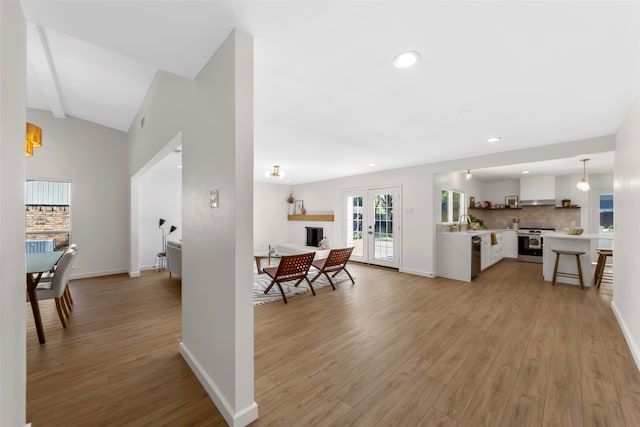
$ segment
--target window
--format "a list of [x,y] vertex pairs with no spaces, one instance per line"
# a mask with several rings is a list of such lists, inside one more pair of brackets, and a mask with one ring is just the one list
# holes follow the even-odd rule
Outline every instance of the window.
[[452,223],[457,222],[460,216],[465,213],[465,194],[456,190],[448,189],[442,189],[441,194],[441,223]]
[[25,186],[26,246],[26,252],[44,252],[63,249],[69,246],[70,220],[70,182],[34,180],[27,180]]
[[614,228],[613,222],[614,208],[613,194],[601,194],[599,197],[599,232],[602,233],[612,232]]

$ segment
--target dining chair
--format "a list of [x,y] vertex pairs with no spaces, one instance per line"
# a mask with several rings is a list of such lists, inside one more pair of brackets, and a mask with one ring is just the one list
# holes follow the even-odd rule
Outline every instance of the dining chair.
[[68,281],[76,251],[71,250],[64,253],[59,261],[54,273],[52,280],[38,283],[35,291],[37,296],[38,300],[55,299],[55,303],[59,318],[64,328],[67,328],[65,317],[69,315],[63,301],[65,289]]
[[[65,304],[65,314],[72,310],[72,307],[74,303],[67,280],[67,284],[65,286],[65,291],[63,295],[63,301]],[[43,276],[40,281],[42,283],[51,282],[53,278],[53,274],[57,268],[57,264],[52,270],[51,274],[47,276]],[[67,248],[66,252],[74,251],[77,255],[78,249],[77,244],[72,244]],[[71,271],[73,268],[73,264],[69,268]]]
[[266,295],[276,283],[282,295],[285,305],[287,301],[281,282],[287,282],[296,281],[294,286],[298,286],[302,280],[306,280],[314,296],[315,291],[311,283],[308,279],[307,275],[316,252],[312,252],[296,255],[286,255],[282,257],[278,266],[263,268],[263,272],[267,274],[272,280],[269,286],[263,291]]
[[[346,269],[346,265],[351,255],[354,248],[350,246],[349,248],[337,249],[332,249],[327,257],[327,258],[317,260],[312,263],[312,266],[319,270],[316,276],[311,279],[310,284],[317,280],[323,273],[326,277],[334,291],[335,287],[331,277],[335,277],[340,271],[344,271],[352,281],[352,284],[355,284],[354,280],[350,273]],[[332,276],[328,275],[333,272]]]

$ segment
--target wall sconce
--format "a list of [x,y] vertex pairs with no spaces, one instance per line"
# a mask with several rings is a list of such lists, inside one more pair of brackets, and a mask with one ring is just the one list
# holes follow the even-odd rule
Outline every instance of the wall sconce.
[[37,126],[27,122],[26,125],[25,153],[27,157],[33,156],[33,148],[40,148],[42,145],[42,130]]

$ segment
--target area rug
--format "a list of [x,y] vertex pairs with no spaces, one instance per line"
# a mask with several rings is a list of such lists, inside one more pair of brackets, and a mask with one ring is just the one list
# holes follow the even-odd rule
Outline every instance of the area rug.
[[[268,287],[272,280],[265,274],[258,274],[254,273],[254,306],[281,300],[282,296],[277,286],[272,287],[266,296],[263,291]],[[287,299],[296,295],[310,291],[307,283],[304,279],[298,287],[293,286],[295,282],[283,283],[283,289]],[[315,290],[331,285],[323,274],[312,284]],[[335,285],[350,280],[346,273],[340,272],[335,278],[331,277]],[[318,272],[314,271],[307,275],[310,281]]]

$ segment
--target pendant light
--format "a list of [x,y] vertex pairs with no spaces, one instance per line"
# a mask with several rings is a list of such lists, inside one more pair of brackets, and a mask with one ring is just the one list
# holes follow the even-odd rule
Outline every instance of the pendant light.
[[466,180],[470,180],[472,177],[472,173],[471,175],[470,169],[468,169],[466,174],[465,177]]
[[283,179],[286,173],[284,170],[281,170],[279,165],[274,165],[274,167],[273,171],[269,171],[269,170],[265,171],[264,176],[268,178],[271,177],[281,179]]
[[581,160],[579,160],[583,162],[583,176],[581,180],[575,185],[578,190],[586,192],[590,190],[590,185],[588,181],[586,179],[586,162],[590,159],[586,158]]

